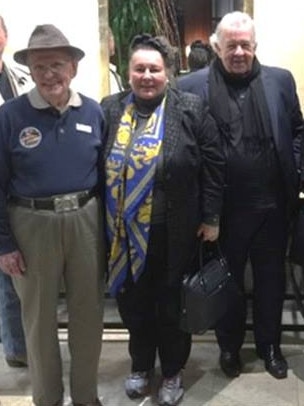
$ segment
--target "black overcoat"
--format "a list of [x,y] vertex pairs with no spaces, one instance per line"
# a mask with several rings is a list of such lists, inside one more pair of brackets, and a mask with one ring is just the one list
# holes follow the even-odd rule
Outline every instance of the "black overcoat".
[[[261,79],[269,112],[270,119],[276,152],[281,172],[283,189],[281,191],[288,203],[288,206],[292,209],[295,205],[297,201],[299,186],[300,150],[301,140],[304,138],[303,119],[296,90],[296,85],[293,76],[288,70],[276,67],[261,65]],[[200,96],[204,102],[208,102],[209,94],[209,67],[179,78],[177,85],[180,89]]]
[[[183,274],[189,271],[189,267],[194,253],[197,240],[196,232],[200,223],[221,213],[225,165],[223,150],[216,124],[198,96],[172,89],[168,89],[165,109],[165,130],[162,144],[164,161],[164,184],[167,206],[168,264],[168,280],[170,285],[179,283]],[[105,148],[105,160],[108,155],[113,144],[120,120],[126,105],[128,91],[104,98],[101,104],[103,108],[106,120],[106,132],[107,140]]]

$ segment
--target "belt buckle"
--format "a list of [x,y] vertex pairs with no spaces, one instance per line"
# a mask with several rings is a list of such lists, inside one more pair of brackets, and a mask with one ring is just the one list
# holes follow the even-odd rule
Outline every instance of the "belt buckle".
[[66,195],[55,197],[54,200],[54,209],[56,213],[67,212],[79,209],[79,203],[78,198],[76,194],[68,194],[70,195]]

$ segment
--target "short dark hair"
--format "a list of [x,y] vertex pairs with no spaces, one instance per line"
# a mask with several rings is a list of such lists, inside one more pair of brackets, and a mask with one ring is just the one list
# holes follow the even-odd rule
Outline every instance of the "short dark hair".
[[169,43],[165,42],[163,37],[156,37],[158,36],[153,37],[152,35],[144,33],[145,34],[136,35],[131,42],[129,50],[129,59],[133,54],[133,53],[139,49],[153,49],[158,51],[162,56],[166,67],[169,68],[172,66],[172,48]]
[[208,44],[204,44],[201,40],[196,40],[191,43],[190,48],[190,52],[188,56],[188,64],[190,71],[193,71],[204,68],[205,66],[209,65],[213,56],[212,48]]

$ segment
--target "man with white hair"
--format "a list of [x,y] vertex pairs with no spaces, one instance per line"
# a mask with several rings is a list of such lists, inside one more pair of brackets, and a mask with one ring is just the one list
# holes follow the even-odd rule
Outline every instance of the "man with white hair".
[[[253,318],[255,342],[258,356],[264,360],[266,370],[278,380],[287,376],[288,365],[280,350],[281,334],[281,320],[285,287],[285,259],[289,219],[296,202],[298,193],[298,164],[299,142],[303,135],[303,119],[299,104],[294,78],[288,70],[261,65],[255,55],[256,43],[254,22],[248,14],[237,11],[224,15],[211,38],[216,57],[209,68],[201,70],[180,79],[179,87],[184,90],[196,93],[209,102],[211,112],[215,118],[220,129],[226,152],[227,166],[225,200],[221,228],[221,241],[233,275],[241,291],[244,292],[244,273],[247,261],[251,261],[253,276]],[[241,373],[242,365],[239,353],[245,337],[246,307],[244,294],[239,303],[231,308],[215,330],[221,351],[220,358],[220,365],[225,374],[230,377],[236,377]]]

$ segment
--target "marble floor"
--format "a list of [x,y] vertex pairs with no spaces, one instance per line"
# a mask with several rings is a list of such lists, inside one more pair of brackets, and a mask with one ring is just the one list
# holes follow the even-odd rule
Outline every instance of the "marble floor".
[[[218,367],[218,351],[213,332],[209,331],[203,336],[195,336],[191,356],[184,372],[184,385],[186,390],[182,405],[187,406],[304,406],[304,340],[302,333],[292,332],[284,332],[282,348],[290,367],[287,379],[277,380],[271,377],[264,369],[263,362],[256,357],[252,340],[249,333],[241,354],[244,364],[244,370],[240,377],[235,379],[227,379]],[[129,371],[129,360],[127,352],[127,333],[122,330],[106,330],[104,335],[102,355],[100,360],[99,379],[99,394],[104,406],[147,406],[156,405],[155,399],[157,386],[160,378],[159,368],[156,369],[154,390],[151,396],[139,401],[132,401],[127,398],[124,392],[123,385],[124,378]],[[0,406],[31,406],[31,387],[27,369],[14,369],[6,366],[0,344]],[[69,359],[65,331],[59,331],[64,369],[64,379],[67,390],[66,397],[66,404],[69,404],[68,389],[68,377]]]

